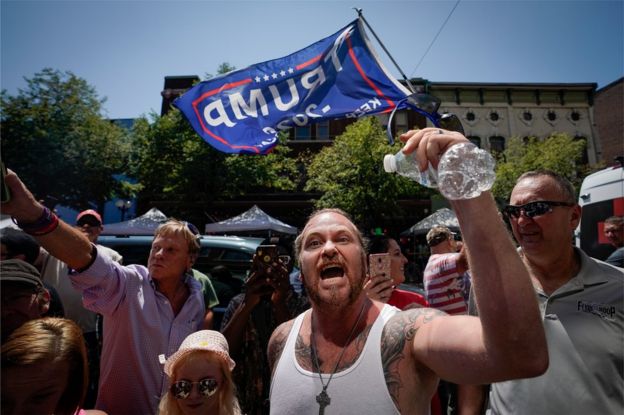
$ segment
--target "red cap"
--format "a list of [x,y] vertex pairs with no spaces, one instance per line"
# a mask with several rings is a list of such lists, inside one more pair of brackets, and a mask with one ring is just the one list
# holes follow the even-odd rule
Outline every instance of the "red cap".
[[76,219],[77,223],[82,217],[87,216],[92,216],[96,218],[101,225],[102,223],[102,219],[100,215],[95,210],[89,209],[83,211],[79,213]]

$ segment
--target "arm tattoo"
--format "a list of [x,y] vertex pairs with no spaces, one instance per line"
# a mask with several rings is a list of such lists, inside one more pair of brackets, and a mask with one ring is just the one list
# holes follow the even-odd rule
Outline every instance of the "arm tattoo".
[[[297,361],[301,364],[304,369],[314,372],[312,361],[312,346],[305,343],[302,336],[299,334],[297,337],[295,345],[295,354]],[[319,361],[319,365],[323,363]]]
[[382,365],[384,370],[384,375],[388,389],[395,404],[399,407],[398,400],[399,393],[402,386],[399,369],[402,361],[409,352],[409,347],[406,351],[406,343],[412,342],[419,328],[423,325],[428,323],[438,316],[446,314],[441,311],[428,308],[415,308],[400,313],[391,318],[385,326],[382,333],[381,348]]
[[285,346],[288,335],[292,327],[294,321],[292,320],[279,325],[274,332],[269,342],[267,354],[269,365],[271,369],[271,373],[273,374],[277,363]]

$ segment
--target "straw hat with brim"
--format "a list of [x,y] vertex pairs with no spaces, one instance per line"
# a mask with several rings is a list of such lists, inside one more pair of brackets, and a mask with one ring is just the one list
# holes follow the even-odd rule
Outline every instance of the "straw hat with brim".
[[186,337],[176,353],[170,356],[166,361],[164,367],[165,372],[170,378],[172,375],[173,368],[179,360],[183,358],[190,353],[196,351],[209,351],[215,353],[225,360],[228,364],[230,371],[235,367],[235,362],[229,357],[229,349],[227,341],[223,335],[219,332],[211,330],[200,330]]

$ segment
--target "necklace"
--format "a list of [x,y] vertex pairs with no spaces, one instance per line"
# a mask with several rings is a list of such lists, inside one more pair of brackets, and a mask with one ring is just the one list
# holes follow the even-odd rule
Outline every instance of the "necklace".
[[318,374],[322,387],[322,391],[316,396],[316,400],[319,405],[319,415],[324,415],[325,409],[330,403],[331,399],[327,392],[327,389],[333,377],[337,370],[345,352],[352,339],[355,332],[356,328],[359,323],[366,305],[366,300],[360,310],[356,321],[352,328],[348,338],[341,352],[334,368],[329,377],[327,383],[324,383],[322,377],[317,354],[316,344],[313,327],[313,314],[311,314],[311,325],[312,359]]

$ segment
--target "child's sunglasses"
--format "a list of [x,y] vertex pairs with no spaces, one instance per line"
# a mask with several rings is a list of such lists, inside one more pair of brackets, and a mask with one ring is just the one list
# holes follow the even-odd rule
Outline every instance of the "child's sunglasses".
[[209,397],[215,394],[219,385],[216,379],[208,377],[195,382],[192,382],[185,380],[178,381],[172,384],[170,388],[171,394],[177,399],[185,399],[189,397],[193,387],[197,383],[198,393],[204,397]]

